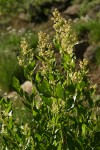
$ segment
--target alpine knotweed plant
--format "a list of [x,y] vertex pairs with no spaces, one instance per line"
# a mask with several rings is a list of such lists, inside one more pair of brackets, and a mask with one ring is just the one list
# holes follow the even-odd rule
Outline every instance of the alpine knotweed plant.
[[[90,86],[90,83],[88,78],[87,61],[83,60],[80,64],[80,69],[76,70],[75,62],[76,58],[73,52],[73,47],[76,43],[76,39],[75,35],[72,30],[69,22],[62,18],[59,12],[56,9],[53,13],[53,17],[54,25],[55,34],[52,43],[49,36],[45,33],[40,32],[38,36],[38,44],[37,49],[38,51],[34,58],[34,50],[28,48],[28,43],[24,39],[21,43],[21,53],[18,58],[20,66],[24,67],[25,75],[27,79],[31,81],[35,87],[35,90],[33,87],[33,92],[29,95],[22,90],[18,80],[14,77],[14,86],[22,98],[23,103],[32,115],[33,121],[20,124],[17,124],[13,117],[13,112],[10,120],[9,111],[11,112],[11,105],[3,100],[1,102],[1,106],[7,103],[2,111],[1,128],[1,137],[3,142],[2,147],[8,149],[16,149],[45,150],[86,150],[99,149],[99,140],[97,137],[98,133],[97,128],[98,119],[96,114],[95,120],[92,114],[92,109],[95,105],[92,98],[94,93],[94,88]],[[5,116],[6,109],[9,116]]]

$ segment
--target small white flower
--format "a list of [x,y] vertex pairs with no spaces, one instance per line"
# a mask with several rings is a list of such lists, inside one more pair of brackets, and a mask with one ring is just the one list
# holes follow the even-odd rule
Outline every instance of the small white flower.
[[10,118],[12,115],[12,110],[11,110],[8,115]]

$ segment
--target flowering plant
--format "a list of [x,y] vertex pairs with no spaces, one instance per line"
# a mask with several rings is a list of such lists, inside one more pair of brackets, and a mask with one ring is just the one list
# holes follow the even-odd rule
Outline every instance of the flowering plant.
[[[90,85],[88,77],[87,63],[86,59],[80,62],[80,69],[77,71],[75,62],[76,58],[73,52],[73,47],[76,43],[76,39],[75,35],[72,30],[69,22],[62,18],[59,12],[56,9],[53,13],[53,17],[55,34],[52,44],[49,37],[47,34],[40,32],[38,36],[39,39],[37,49],[38,52],[34,58],[33,50],[28,48],[27,42],[23,39],[21,43],[21,53],[19,57],[18,56],[19,63],[24,69],[26,78],[31,81],[34,86],[32,93],[30,95],[22,90],[18,80],[14,77],[14,85],[17,91],[22,98],[23,103],[32,115],[32,119],[31,126],[29,122],[27,122],[22,125],[18,126],[9,114],[10,109],[6,108],[8,113],[7,117],[3,112],[2,120],[6,122],[2,122],[2,137],[8,139],[8,136],[10,136],[11,140],[9,139],[10,145],[4,141],[4,145],[9,149],[15,146],[17,150],[21,148],[27,149],[31,149],[36,150],[36,149],[45,150],[49,149],[56,150],[81,150],[95,149],[99,147],[97,142],[95,143],[96,132],[97,118],[92,115],[92,110],[96,104],[93,101],[94,87]],[[3,129],[4,125],[6,129],[6,134]],[[9,118],[7,121],[4,119],[8,117]],[[9,129],[9,121],[11,126]],[[10,141],[16,141],[11,143]],[[10,104],[6,106],[11,106]]]

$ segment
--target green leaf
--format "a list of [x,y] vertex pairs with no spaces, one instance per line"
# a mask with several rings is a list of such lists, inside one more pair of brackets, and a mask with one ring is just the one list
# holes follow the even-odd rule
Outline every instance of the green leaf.
[[86,132],[86,125],[84,124],[82,124],[82,135],[85,136]]
[[67,62],[70,61],[70,58],[68,54],[64,54],[63,56],[63,60],[65,64]]
[[20,89],[20,84],[19,80],[15,77],[13,77],[13,86],[18,92],[19,94],[21,87]]
[[42,94],[47,97],[51,97],[52,92],[51,91],[50,86],[47,80],[45,79],[44,79],[41,84],[38,85],[38,91]]
[[37,59],[41,61],[45,61],[45,59],[44,58],[39,56],[40,55],[36,55]]
[[83,144],[80,139],[79,140],[76,136],[75,139],[75,148],[76,146],[78,150],[84,150]]
[[58,146],[57,149],[58,150],[62,150],[62,141],[60,141]]
[[54,81],[54,77],[51,73],[50,75],[49,73],[48,78],[50,81]]
[[68,54],[64,54],[62,58],[63,65],[65,69],[65,70],[69,70],[70,68],[70,59],[71,59],[69,55]]
[[55,96],[57,96],[59,98],[64,99],[64,89],[60,83],[58,83],[55,90]]
[[22,101],[23,103],[27,109],[31,112],[32,112],[32,110],[31,105],[26,102],[23,100]]
[[80,91],[81,91],[85,88],[86,84],[84,81],[80,81],[82,82],[78,83],[76,88]]
[[34,121],[38,121],[39,124],[39,120],[41,123],[41,116],[42,118],[41,114],[42,115],[39,109],[38,110],[36,106],[35,105],[32,109],[32,113],[34,118],[33,117]]
[[40,72],[37,72],[36,75],[36,82],[40,83],[40,81],[41,81],[43,77],[41,76]]
[[[82,113],[84,117],[85,116],[88,110],[87,111],[88,108],[83,106],[82,104],[78,104],[78,110],[81,115]],[[82,103],[84,101],[80,102],[82,101],[79,102]]]
[[26,91],[23,91],[23,93],[24,101],[25,101],[30,104],[32,104],[34,99],[36,95],[36,92],[34,90],[30,96]]
[[37,132],[35,135],[35,138],[37,138],[39,142],[41,141],[41,137]]
[[32,111],[33,115],[33,116],[37,116],[37,112],[34,110]]
[[59,42],[55,37],[53,40],[53,43],[55,47],[55,51],[58,52],[59,52],[59,50],[61,46]]
[[35,64],[36,64],[34,59],[26,68],[27,68],[27,72],[31,72],[29,71],[34,70]]
[[41,96],[42,100],[44,101],[46,105],[51,106],[52,106],[52,101],[53,103],[52,99],[44,96]]

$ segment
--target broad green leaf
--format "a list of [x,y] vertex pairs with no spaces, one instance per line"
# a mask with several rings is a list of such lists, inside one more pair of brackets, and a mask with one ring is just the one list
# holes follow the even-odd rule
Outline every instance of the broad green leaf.
[[40,143],[41,140],[41,134],[40,136],[37,132],[35,135],[35,139],[36,137]]
[[83,121],[83,117],[81,113],[79,116],[79,122],[82,123]]
[[56,138],[53,142],[53,145],[57,147],[57,143],[58,145]]
[[44,101],[46,105],[51,106],[52,106],[52,99],[44,96],[41,96],[42,100]]
[[84,81],[81,81],[81,82],[77,84],[77,88],[80,92],[81,91],[85,88],[86,85]]
[[68,54],[64,54],[63,57],[63,59],[64,63],[68,62],[70,60],[70,56]]
[[49,73],[48,78],[50,81],[54,81],[54,77],[51,73],[50,75]]
[[40,73],[41,72],[37,72],[36,75],[36,82],[38,82],[39,83],[42,79],[43,78]]
[[[83,106],[82,104],[78,104],[78,108],[77,108],[80,114],[84,114],[82,115],[85,116],[88,110],[88,108]],[[80,101],[80,103],[81,103],[81,102]]]
[[37,116],[37,113],[33,108],[32,112],[33,116]]
[[42,81],[43,82],[38,85],[38,89],[39,93],[40,93],[47,97],[51,97],[52,92],[51,91],[50,86],[47,80],[45,79]]
[[64,99],[64,90],[63,86],[59,83],[58,83],[55,90],[55,96],[57,96],[59,98]]
[[62,150],[62,141],[60,141],[58,145],[57,150]]
[[69,55],[68,54],[64,54],[62,58],[63,65],[65,69],[65,70],[69,70],[70,66],[70,59],[71,59]]
[[82,135],[85,136],[86,134],[86,125],[84,124],[82,124]]

